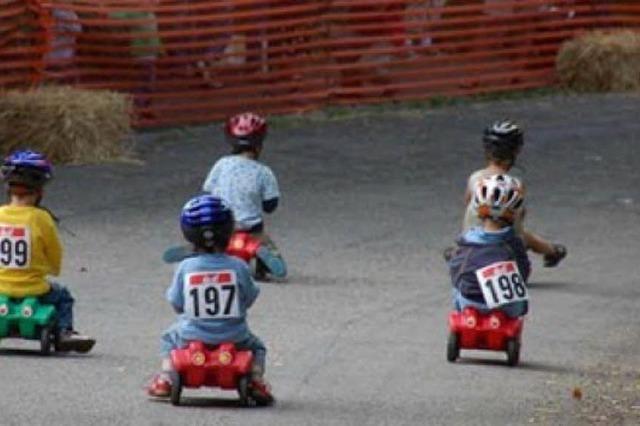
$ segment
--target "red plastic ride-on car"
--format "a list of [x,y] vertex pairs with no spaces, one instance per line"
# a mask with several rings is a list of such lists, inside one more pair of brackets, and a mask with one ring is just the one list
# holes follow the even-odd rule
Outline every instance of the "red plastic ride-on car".
[[485,314],[481,313],[475,309],[467,307],[461,312],[454,311],[449,314],[449,328],[450,332],[447,347],[447,360],[452,363],[459,358],[461,349],[476,349],[498,351],[505,351],[507,355],[507,362],[509,366],[515,366],[519,361],[521,341],[521,337],[524,321],[522,317],[516,318],[510,318],[499,310],[492,310]]
[[249,264],[251,264],[252,260],[256,258],[258,250],[261,246],[261,241],[247,232],[237,231],[233,233],[233,234],[229,242],[226,252],[229,255],[242,259]]
[[170,373],[172,386],[170,398],[173,405],[179,405],[183,388],[215,387],[227,390],[237,390],[242,405],[247,406],[256,405],[249,392],[253,355],[251,351],[237,350],[233,343],[223,343],[213,349],[208,348],[203,342],[192,341],[185,349],[176,349],[171,352],[171,358],[173,369]]

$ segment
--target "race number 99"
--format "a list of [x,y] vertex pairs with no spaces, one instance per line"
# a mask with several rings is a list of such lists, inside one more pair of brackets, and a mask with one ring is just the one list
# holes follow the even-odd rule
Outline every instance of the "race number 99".
[[528,294],[526,286],[515,261],[504,261],[497,262],[476,271],[476,275],[488,307],[493,308],[515,302],[528,300]]
[[30,240],[28,228],[10,225],[0,224],[0,267],[19,269],[23,269],[30,266]]

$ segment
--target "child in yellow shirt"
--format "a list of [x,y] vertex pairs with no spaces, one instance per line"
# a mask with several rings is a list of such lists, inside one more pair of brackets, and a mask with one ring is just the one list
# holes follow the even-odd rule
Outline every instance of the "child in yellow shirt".
[[5,159],[0,171],[7,188],[9,203],[0,207],[0,293],[15,299],[38,295],[41,302],[55,306],[57,313],[57,325],[59,332],[58,350],[65,351],[89,352],[95,344],[95,339],[81,335],[73,330],[73,306],[74,300],[67,288],[47,280],[47,275],[57,276],[61,272],[62,248],[54,220],[49,212],[38,205],[42,199],[44,186],[52,176],[52,166],[45,156],[35,151],[15,151]]

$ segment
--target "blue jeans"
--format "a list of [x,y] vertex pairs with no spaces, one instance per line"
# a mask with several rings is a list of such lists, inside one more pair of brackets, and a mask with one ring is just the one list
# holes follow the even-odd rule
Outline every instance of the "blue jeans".
[[[467,307],[472,307],[483,313],[487,313],[491,310],[484,304],[465,298],[458,289],[454,288],[453,291],[453,304],[456,311],[460,312]],[[515,318],[526,315],[528,311],[528,301],[520,301],[501,306],[499,310],[503,312],[510,318]]]
[[[259,368],[261,372],[264,372],[266,360],[266,347],[261,339],[251,333],[250,332],[248,337],[242,340],[235,342],[236,348],[240,350],[250,350],[254,356],[254,368]],[[174,324],[165,331],[161,338],[161,354],[163,358],[168,358],[171,350],[183,348],[188,345],[188,341],[184,340],[181,336],[178,329],[178,324]]]
[[50,282],[51,290],[38,298],[41,303],[53,305],[56,309],[57,313],[57,327],[59,331],[73,330],[73,309],[74,299],[67,288],[57,283]]

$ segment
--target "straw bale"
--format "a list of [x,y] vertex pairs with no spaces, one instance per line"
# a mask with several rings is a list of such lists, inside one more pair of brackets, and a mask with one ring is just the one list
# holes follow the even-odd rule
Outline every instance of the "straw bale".
[[632,91],[640,89],[640,32],[629,30],[618,30],[616,31],[594,31],[564,43],[559,52],[556,61],[556,68],[559,79],[563,86],[578,91]]
[[11,91],[0,94],[0,146],[4,155],[18,148],[29,148],[45,152],[54,163],[92,163],[124,159],[129,156],[132,139],[130,129],[130,99],[125,95],[108,91],[97,91],[81,90],[64,86],[50,86],[27,91]]

